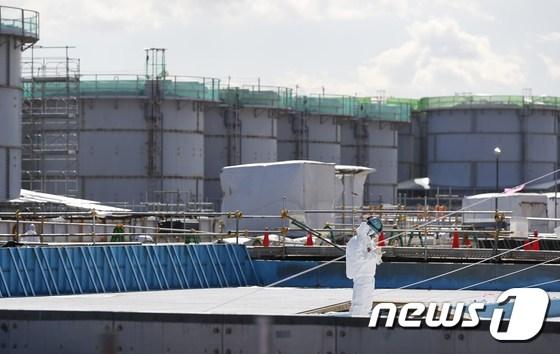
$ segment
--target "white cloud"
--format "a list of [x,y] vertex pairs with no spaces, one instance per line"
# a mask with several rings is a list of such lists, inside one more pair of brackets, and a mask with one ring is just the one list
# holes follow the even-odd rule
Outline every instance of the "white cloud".
[[[478,2],[471,0],[435,0],[435,4],[436,4],[442,8],[447,8],[463,14],[467,14],[472,17],[485,21],[489,22],[493,22],[497,19],[494,16],[487,12],[482,8]],[[487,5],[486,1],[484,4]]]
[[550,57],[543,54],[540,55],[540,57],[543,61],[544,62],[548,72],[553,79],[560,79],[560,64],[559,62],[554,60]]
[[449,94],[451,89],[458,91],[476,91],[494,89],[501,89],[509,91],[517,91],[524,81],[521,58],[511,55],[501,54],[495,51],[486,37],[472,34],[465,31],[453,19],[443,18],[441,19],[432,19],[426,22],[412,24],[408,29],[410,38],[400,46],[385,50],[361,66],[358,70],[362,80],[372,87],[389,89],[391,93],[429,92],[433,94]]
[[537,38],[539,42],[544,43],[560,43],[560,32],[548,32],[550,33],[542,34],[538,35]]
[[[536,53],[545,53],[551,65],[547,65],[550,74],[556,72],[551,58],[558,58],[556,47],[560,40],[560,34],[551,23],[544,26],[545,19],[526,19],[516,12],[507,13],[494,4],[480,0],[99,0],[91,1],[69,0],[4,0],[5,4],[35,9],[41,12],[41,45],[75,45],[85,70],[99,72],[123,71],[137,63],[142,48],[153,44],[169,47],[170,69],[174,73],[246,76],[265,76],[273,82],[293,87],[297,84],[315,93],[323,87],[329,92],[372,94],[384,88],[389,94],[410,95],[451,94],[455,91],[517,92],[526,85],[551,91],[557,90],[553,76],[543,77],[545,59]],[[543,21],[543,26],[534,26],[532,21]],[[522,22],[528,24],[522,29],[515,25]],[[538,27],[543,34],[535,33]],[[256,65],[246,65],[254,60]]]
[[277,85],[291,87],[295,89],[297,85],[298,93],[303,94],[318,94],[323,92],[330,94],[359,95],[364,95],[363,86],[352,80],[345,80],[335,79],[326,72],[322,72],[312,75],[296,71],[290,71],[281,76],[281,79],[276,83]]
[[311,21],[336,20],[352,20],[370,18],[385,14],[406,15],[410,6],[407,0],[164,0],[98,0],[94,1],[46,0],[39,2],[28,0],[23,1],[7,0],[8,4],[24,7],[40,11],[43,18],[47,18],[50,22],[66,22],[69,28],[76,24],[97,24],[102,31],[103,25],[117,26],[129,31],[141,29],[160,28],[171,23],[187,23],[195,19],[204,19],[208,21],[217,21],[240,22],[251,20],[281,21],[299,19]]

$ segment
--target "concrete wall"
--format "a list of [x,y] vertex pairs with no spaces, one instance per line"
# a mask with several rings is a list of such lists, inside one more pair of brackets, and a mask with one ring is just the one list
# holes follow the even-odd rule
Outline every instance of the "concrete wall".
[[477,328],[430,329],[424,326],[418,329],[386,328],[380,326],[374,330],[368,327],[369,318],[351,318],[307,315],[297,316],[235,315],[87,312],[63,311],[57,312],[1,310],[0,350],[4,353],[136,353],[140,354],[163,353],[259,353],[367,353],[371,352],[388,353],[448,354],[471,353],[475,348],[479,353],[510,354],[534,352],[543,353],[556,353],[557,334],[560,328],[556,322],[547,322],[539,335],[531,342],[500,342],[493,339],[489,331],[489,321],[483,319]]

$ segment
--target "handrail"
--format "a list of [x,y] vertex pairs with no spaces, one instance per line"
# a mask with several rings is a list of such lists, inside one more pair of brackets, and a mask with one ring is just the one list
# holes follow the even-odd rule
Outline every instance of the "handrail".
[[39,38],[39,13],[36,11],[30,10],[9,6],[0,6],[0,33],[18,36],[25,42],[36,42]]

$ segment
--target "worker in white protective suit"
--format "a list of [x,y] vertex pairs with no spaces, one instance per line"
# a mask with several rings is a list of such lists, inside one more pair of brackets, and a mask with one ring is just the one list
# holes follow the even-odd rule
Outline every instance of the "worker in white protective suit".
[[35,224],[30,224],[27,229],[25,233],[22,236],[22,241],[29,242],[37,243],[40,242],[40,238],[37,233],[36,230]]
[[346,245],[346,274],[348,278],[353,280],[353,292],[350,312],[352,316],[368,316],[372,307],[373,297],[374,294],[376,266],[380,264],[382,256],[381,249],[377,246],[375,238],[372,241],[372,236],[381,231],[371,226],[369,222],[362,222],[356,230],[355,234]]

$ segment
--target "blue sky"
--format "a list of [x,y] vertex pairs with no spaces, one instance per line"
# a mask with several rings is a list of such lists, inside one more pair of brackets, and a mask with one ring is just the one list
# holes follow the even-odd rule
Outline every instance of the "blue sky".
[[38,10],[41,14],[41,45],[76,45],[73,55],[81,58],[82,73],[144,73],[144,47],[167,47],[168,72],[173,75],[209,76],[225,79],[230,77],[233,83],[256,83],[259,77],[263,84],[290,86],[309,93],[320,92],[323,88],[328,93],[419,97],[470,92],[485,94],[521,94],[524,88],[530,88],[534,95],[560,95],[560,26],[556,17],[560,10],[560,2],[556,0],[529,1],[513,0],[430,0],[130,0],[101,0],[89,1],[67,0],[4,1],[5,4]]

